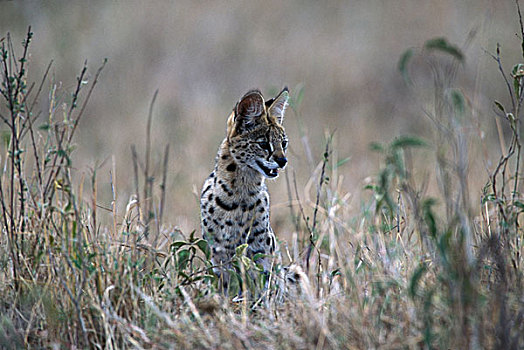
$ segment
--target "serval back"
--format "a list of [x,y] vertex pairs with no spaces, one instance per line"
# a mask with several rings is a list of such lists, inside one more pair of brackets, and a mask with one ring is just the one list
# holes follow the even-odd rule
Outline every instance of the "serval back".
[[211,247],[213,265],[222,267],[215,269],[223,278],[223,285],[227,290],[228,278],[227,270],[238,246],[248,243],[246,254],[252,258],[256,256],[258,262],[267,273],[271,268],[271,257],[277,249],[277,243],[270,222],[270,205],[269,196],[265,182],[266,178],[276,178],[280,169],[284,168],[287,163],[286,153],[288,140],[282,124],[289,97],[288,89],[284,88],[275,98],[265,101],[260,91],[253,90],[244,95],[236,105],[228,119],[226,137],[219,147],[214,170],[205,181],[201,195],[201,225],[203,235]]

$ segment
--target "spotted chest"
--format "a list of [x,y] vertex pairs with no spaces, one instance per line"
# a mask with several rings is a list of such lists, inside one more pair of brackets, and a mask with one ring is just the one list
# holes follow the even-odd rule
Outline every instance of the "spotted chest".
[[[201,197],[202,226],[204,237],[211,245],[214,264],[218,265],[227,264],[232,258],[238,245],[248,244],[247,255],[252,257],[259,253],[269,255],[274,253],[276,245],[275,237],[269,221],[269,196],[265,185],[261,184],[259,190],[248,191],[247,196],[241,196],[242,191],[233,183],[229,182],[216,176],[216,171],[205,182]],[[266,260],[261,260],[263,266]]]

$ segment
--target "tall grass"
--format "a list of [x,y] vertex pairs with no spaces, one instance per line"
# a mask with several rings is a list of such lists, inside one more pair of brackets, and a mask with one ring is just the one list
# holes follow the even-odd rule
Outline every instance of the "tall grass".
[[[524,68],[517,64],[510,74],[502,69],[500,49],[493,54],[494,64],[507,84],[511,107],[494,102],[501,134],[510,136],[509,142],[502,139],[501,157],[482,189],[469,189],[469,172],[472,107],[454,78],[465,63],[461,50],[443,39],[428,40],[421,50],[409,50],[402,56],[399,67],[418,101],[429,98],[423,111],[433,123],[433,137],[427,140],[411,136],[399,136],[386,145],[373,144],[371,148],[382,156],[382,166],[367,187],[369,198],[356,214],[350,205],[351,193],[342,186],[344,160],[339,160],[331,142],[336,135],[326,136],[326,147],[304,188],[299,188],[292,174],[287,174],[291,217],[295,224],[294,241],[280,243],[284,260],[302,265],[308,276],[300,278],[299,287],[280,302],[266,303],[246,298],[237,304],[217,292],[217,281],[212,272],[207,244],[196,232],[186,233],[161,225],[170,218],[163,210],[167,198],[165,188],[169,147],[165,149],[162,165],[156,169],[150,159],[150,141],[142,155],[135,145],[129,171],[135,173],[136,187],[125,210],[99,207],[96,167],[90,179],[79,178],[72,163],[75,131],[106,62],[91,76],[87,64],[82,68],[73,91],[63,91],[47,72],[38,84],[28,83],[29,52],[32,35],[30,28],[21,48],[8,35],[1,42],[1,117],[4,125],[0,187],[2,224],[0,247],[0,348],[252,348],[313,349],[412,348],[491,348],[520,349],[524,343],[524,308],[522,286],[522,231],[519,218],[524,206],[521,196],[521,153],[520,124]],[[410,67],[424,62],[434,83],[430,90],[421,91],[410,75]],[[239,250],[237,264],[240,270],[257,268]],[[153,127],[154,96],[144,137],[149,141]],[[471,191],[483,191],[482,203],[470,203]],[[427,177],[435,177],[439,186],[429,194]],[[110,214],[111,222],[102,222],[97,214],[102,209]],[[120,195],[114,185],[110,190],[114,204]],[[291,106],[301,103],[298,93]],[[117,177],[113,166],[113,185]]]

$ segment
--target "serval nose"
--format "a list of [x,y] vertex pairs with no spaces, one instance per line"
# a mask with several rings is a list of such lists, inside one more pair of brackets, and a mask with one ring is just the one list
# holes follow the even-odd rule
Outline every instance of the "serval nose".
[[287,158],[285,157],[275,157],[274,159],[277,164],[278,164],[280,168],[284,168],[286,166],[287,162]]

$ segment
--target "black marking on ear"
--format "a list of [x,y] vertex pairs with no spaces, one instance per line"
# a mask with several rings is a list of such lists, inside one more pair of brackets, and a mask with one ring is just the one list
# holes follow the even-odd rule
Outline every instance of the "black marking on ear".
[[218,197],[216,197],[215,200],[216,204],[226,211],[230,211],[234,210],[238,208],[238,204],[237,203],[233,203],[230,205],[229,205],[225,203]]
[[265,102],[265,106],[268,108],[272,105],[275,100],[275,98],[272,98],[266,101]]
[[226,168],[226,170],[230,172],[234,172],[236,169],[237,168],[236,163],[233,162],[229,164]]

